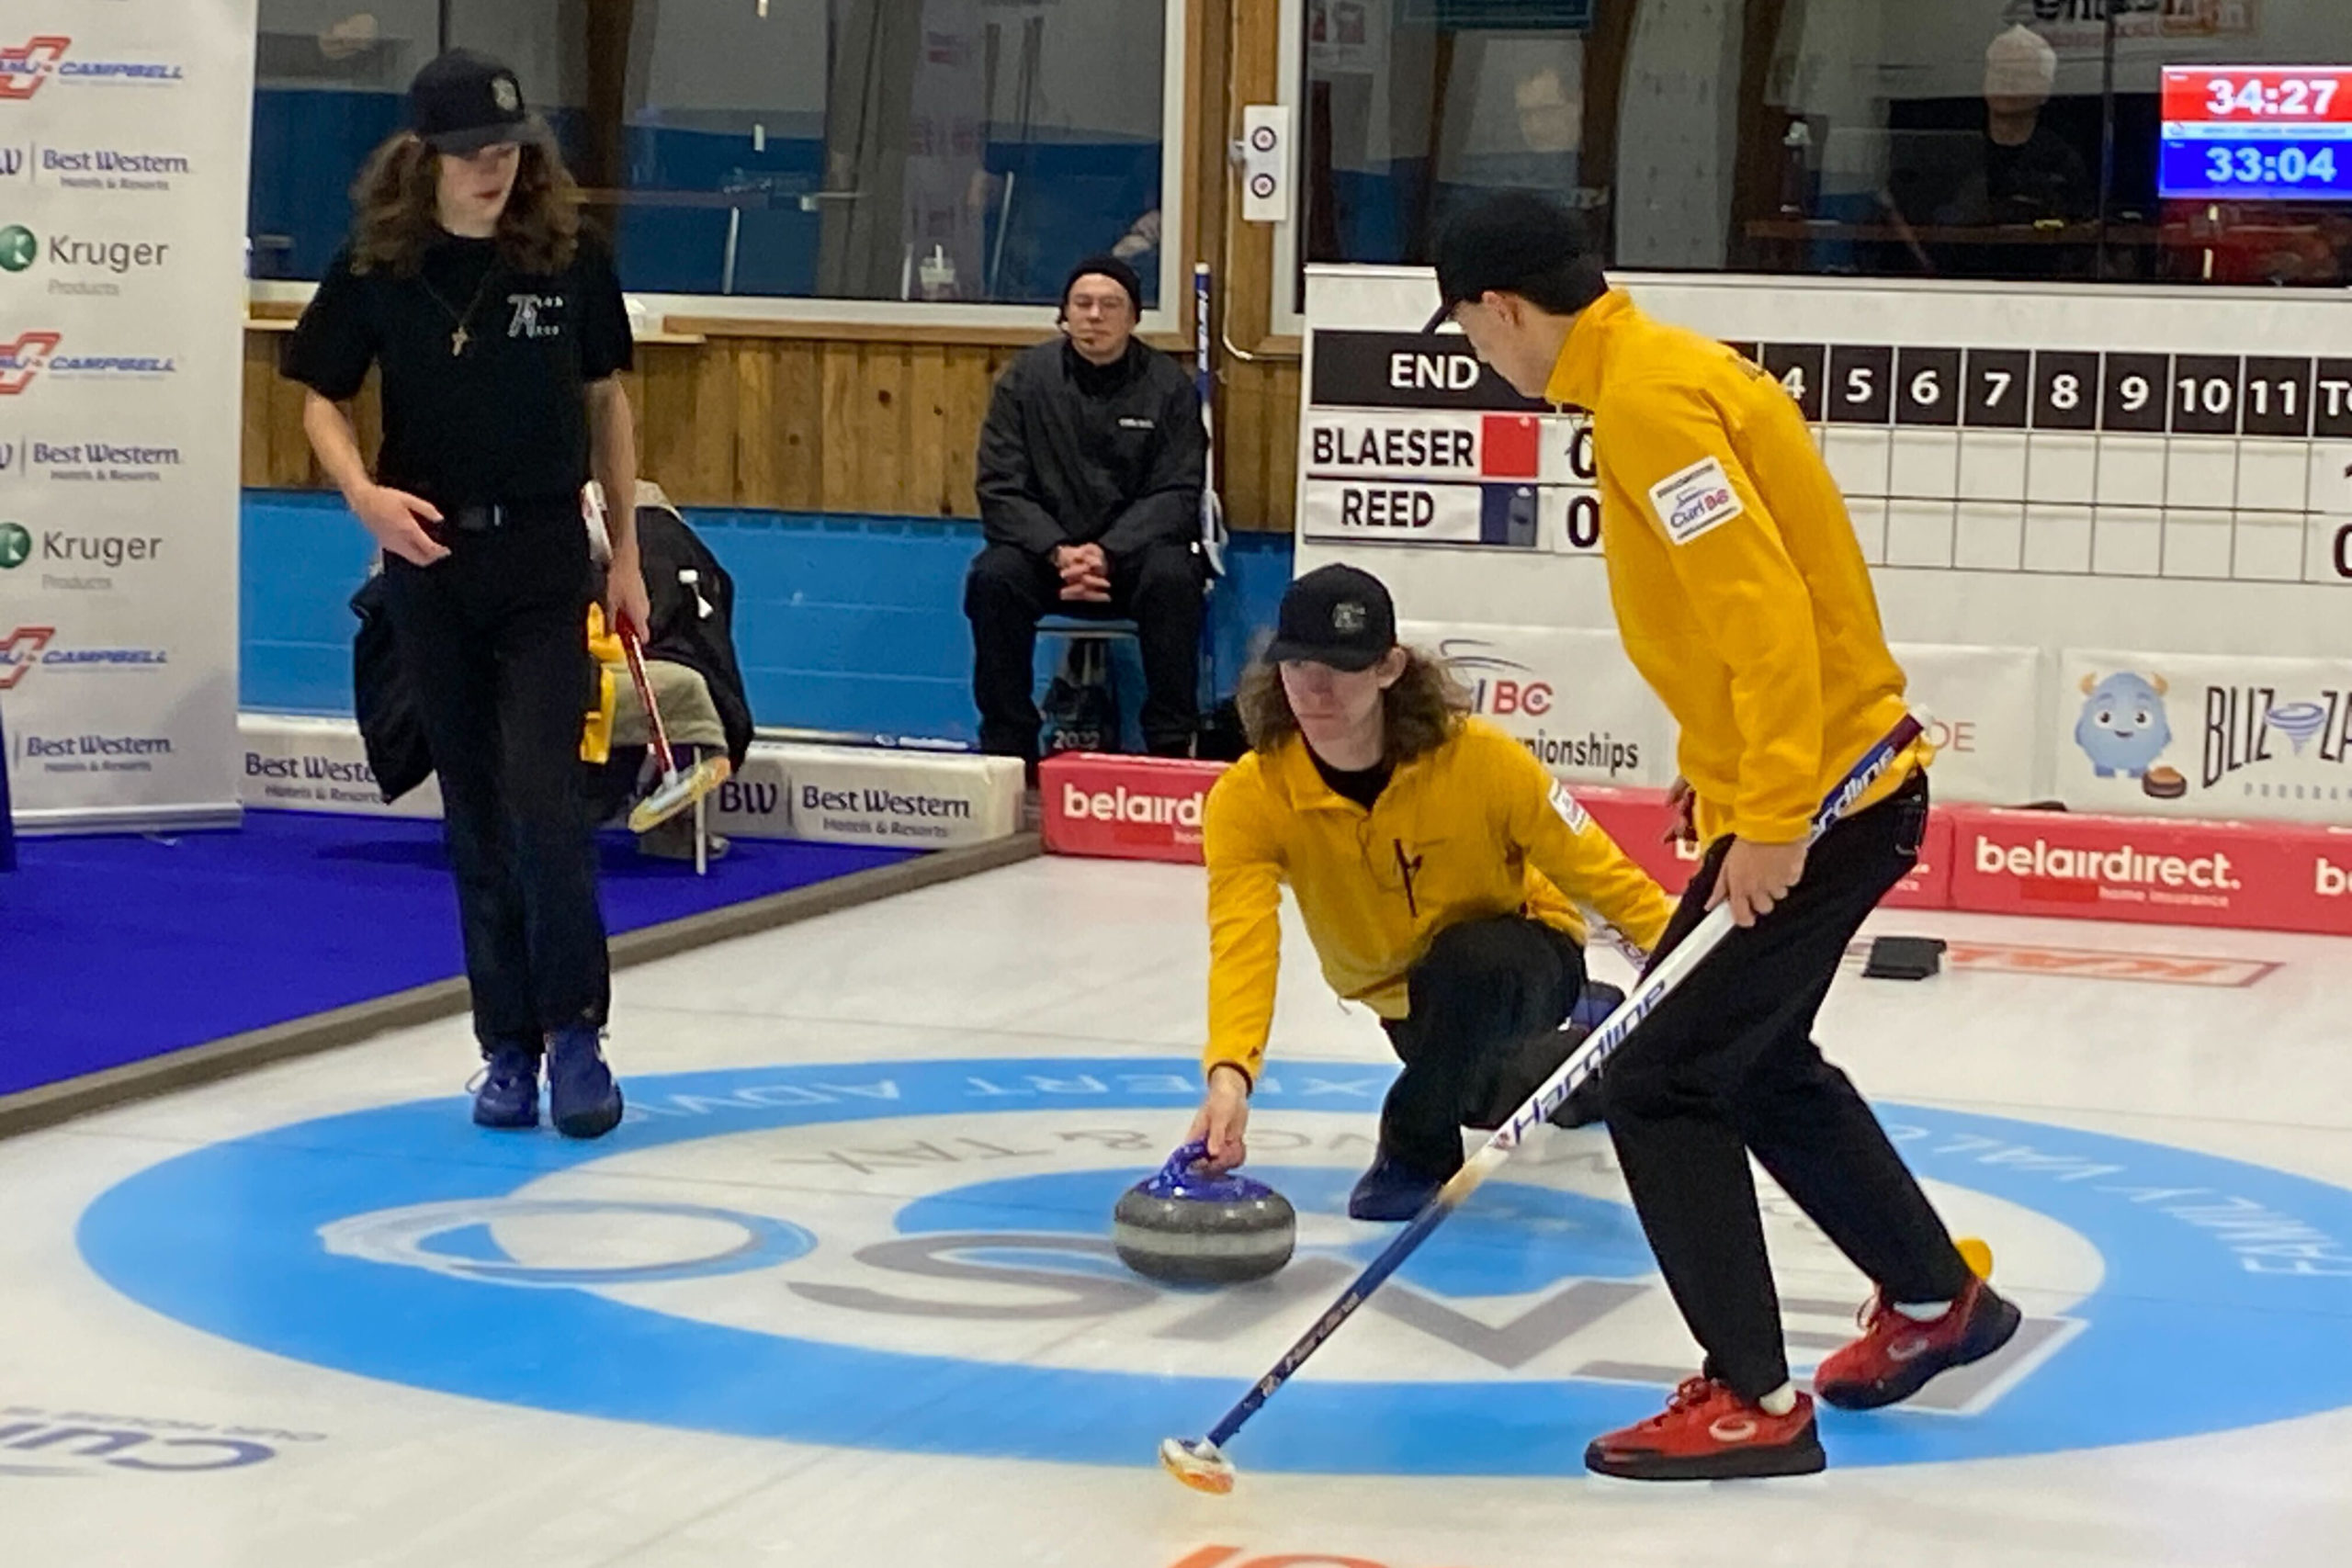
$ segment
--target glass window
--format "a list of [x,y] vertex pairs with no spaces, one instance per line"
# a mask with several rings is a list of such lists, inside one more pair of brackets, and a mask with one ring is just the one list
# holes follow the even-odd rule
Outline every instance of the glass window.
[[1984,278],[2344,285],[2352,282],[2352,122],[2278,130],[2278,111],[2301,100],[2315,112],[2327,89],[2234,76],[2242,105],[2269,86],[2267,137],[2188,146],[2176,131],[2171,176],[2164,176],[2166,68],[2352,65],[2352,7],[2335,0],[1302,0],[1303,260],[1423,262],[1446,215],[1475,195],[1516,186],[1544,189],[1596,215],[1618,266]]
[[[639,0],[625,8],[572,0],[449,0],[420,8],[446,14],[447,43],[491,51],[512,62],[552,124],[597,213],[616,236],[625,287],[642,292],[1052,304],[1072,261],[1113,248],[1133,260],[1157,303],[1163,176],[1167,0]],[[314,276],[346,221],[341,193],[374,136],[313,134],[348,110],[313,98],[360,90],[331,79],[302,99],[257,104],[256,116],[277,115],[278,141],[310,140],[308,162],[274,178],[308,181],[276,219],[293,238],[275,276]],[[398,90],[432,48],[386,62],[366,91],[394,94],[365,120],[376,136],[398,124]],[[265,0],[265,31],[282,24],[271,13],[342,7]]]
[[1588,0],[1504,0],[1482,6],[1436,0],[1306,0],[1306,261],[1402,262],[1424,259],[1437,230],[1461,203],[1491,190],[1519,186],[1543,189],[1591,206],[1606,203],[1606,185],[1587,182],[1585,151]]
[[347,188],[369,152],[403,122],[405,85],[439,50],[439,0],[260,0],[248,217],[252,274],[266,278],[317,278],[339,245],[348,223]]

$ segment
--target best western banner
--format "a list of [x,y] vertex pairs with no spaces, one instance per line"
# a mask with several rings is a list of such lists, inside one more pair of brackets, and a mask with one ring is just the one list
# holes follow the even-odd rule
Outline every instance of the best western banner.
[[2056,728],[2059,797],[2075,808],[2216,818],[2291,818],[2327,823],[2352,822],[2352,658],[2335,660],[2177,655],[2069,649],[2063,654]]
[[164,826],[235,818],[239,791],[236,609],[243,229],[255,24],[255,0],[175,0],[171,5],[126,5],[118,0],[28,0],[0,19],[0,694],[17,819],[28,828]]

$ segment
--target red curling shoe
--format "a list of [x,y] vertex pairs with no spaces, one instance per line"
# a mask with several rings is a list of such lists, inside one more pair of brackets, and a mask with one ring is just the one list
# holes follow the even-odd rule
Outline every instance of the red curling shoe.
[[2015,1335],[2023,1316],[2018,1308],[1996,1293],[1982,1278],[1974,1278],[1940,1317],[1925,1322],[1914,1321],[1876,1293],[1862,1313],[1863,1336],[1823,1360],[1812,1380],[1821,1401],[1841,1409],[1874,1409],[1906,1400],[1939,1372],[1980,1360],[2000,1349]]
[[1650,1481],[1714,1480],[1811,1474],[1826,1469],[1826,1459],[1817,1436],[1812,1397],[1799,1392],[1790,1413],[1776,1416],[1720,1383],[1700,1375],[1687,1380],[1676,1391],[1664,1413],[1594,1440],[1586,1450],[1586,1465],[1594,1472],[1618,1478]]

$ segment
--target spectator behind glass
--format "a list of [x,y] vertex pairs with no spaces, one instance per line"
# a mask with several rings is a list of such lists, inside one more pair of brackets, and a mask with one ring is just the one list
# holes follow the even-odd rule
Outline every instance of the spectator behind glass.
[[1140,280],[1127,263],[1106,254],[1079,263],[1061,298],[1064,335],[1017,355],[997,383],[978,442],[977,488],[987,546],[972,564],[965,597],[975,644],[975,693],[982,750],[1037,761],[1041,719],[1033,697],[1036,623],[1046,615],[1131,617],[1136,625],[1147,688],[1140,717],[1147,746],[1157,755],[1190,755],[1198,720],[1196,690],[1204,568],[1196,548],[1206,448],[1197,395],[1190,372],[1134,337],[1142,310]]
[[[1937,139],[1936,145],[1965,148],[1942,166],[1898,170],[1890,181],[1894,206],[1905,222],[1923,229],[1967,230],[2049,228],[2086,221],[2095,214],[2096,185],[2079,152],[2042,118],[2055,83],[2057,53],[2042,37],[2018,24],[1996,36],[1985,51],[1984,130],[1972,139]],[[1994,243],[1929,235],[1920,237],[1912,249],[1925,269],[1946,276],[2018,278],[2090,275],[2095,264],[2093,247],[2019,239],[2014,243]]]

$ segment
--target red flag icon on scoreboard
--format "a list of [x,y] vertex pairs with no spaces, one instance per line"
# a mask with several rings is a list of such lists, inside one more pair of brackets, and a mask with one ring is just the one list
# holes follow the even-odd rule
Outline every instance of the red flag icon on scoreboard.
[[1487,414],[1483,419],[1480,475],[1490,479],[1536,479],[1540,473],[1542,429],[1537,417],[1522,414]]

